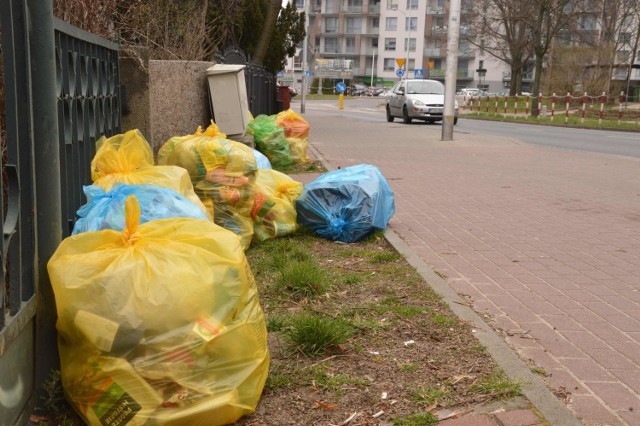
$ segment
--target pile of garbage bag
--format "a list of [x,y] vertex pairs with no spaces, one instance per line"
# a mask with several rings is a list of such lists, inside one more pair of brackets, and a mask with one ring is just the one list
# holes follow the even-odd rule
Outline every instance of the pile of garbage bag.
[[245,250],[249,247],[253,234],[253,223],[250,216],[255,194],[255,181],[257,168],[256,159],[252,149],[241,143],[219,137],[213,137],[197,132],[197,134],[171,138],[159,149],[158,156],[158,164],[179,166],[186,169],[197,194],[211,211],[215,223],[236,233],[241,239]]
[[136,184],[151,184],[174,190],[206,212],[206,208],[195,193],[187,171],[180,167],[172,166],[155,166],[151,147],[139,130],[130,130],[123,134],[119,134],[109,138],[101,137],[96,143],[97,151],[91,163],[91,175],[93,182],[108,191],[117,183]]
[[356,242],[366,237],[376,230],[384,230],[395,211],[394,196],[385,178],[377,167],[370,165],[358,165],[332,171],[322,175],[312,182],[306,185],[303,192],[296,202],[297,218],[299,224],[311,229],[322,237],[343,242]]
[[117,183],[108,192],[98,185],[90,185],[83,188],[88,202],[77,211],[78,219],[75,224],[72,235],[84,232],[92,232],[106,229],[121,230],[125,227],[124,205],[128,196],[135,195],[140,205],[141,212],[140,223],[145,223],[152,220],[184,217],[198,219],[209,220],[208,216],[194,204],[173,190],[148,184],[132,185]]
[[289,150],[294,163],[299,163],[303,164],[308,162],[307,150],[310,127],[307,121],[301,116],[290,109],[289,110],[283,111],[277,114],[275,121],[276,124],[284,129],[286,140],[289,146]]
[[294,233],[297,229],[295,202],[302,192],[303,184],[294,180],[287,175],[275,170],[266,169],[257,171],[256,192],[251,216],[254,222],[254,240],[262,241],[270,238],[274,238]]
[[125,203],[125,226],[122,231],[110,230],[80,233],[64,240],[48,263],[48,270],[56,300],[62,382],[68,399],[89,425],[195,424],[215,426],[232,423],[242,416],[255,410],[267,376],[269,363],[264,315],[259,305],[255,283],[237,235],[209,221],[187,218],[158,219],[140,225],[140,208],[135,196],[129,196]]

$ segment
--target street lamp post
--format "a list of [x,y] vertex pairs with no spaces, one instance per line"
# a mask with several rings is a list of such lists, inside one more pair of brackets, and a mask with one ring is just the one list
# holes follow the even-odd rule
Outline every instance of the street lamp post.
[[373,49],[372,66],[371,72],[371,76],[370,87],[371,85],[372,94],[373,96],[374,79],[375,61],[376,49]]

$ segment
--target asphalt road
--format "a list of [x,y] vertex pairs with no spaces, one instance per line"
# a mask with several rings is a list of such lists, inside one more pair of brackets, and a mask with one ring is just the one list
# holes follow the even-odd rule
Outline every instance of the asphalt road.
[[[640,158],[640,132],[598,130],[539,125],[532,125],[517,123],[508,123],[471,119],[465,119],[463,115],[453,131],[471,134],[490,135],[512,138],[528,143],[563,149],[576,150],[618,155]],[[306,100],[304,109],[325,113],[329,115],[340,115],[352,119],[370,122],[385,122],[384,106],[385,98],[365,98],[361,99],[346,99],[343,110],[339,110],[337,101],[315,100]],[[296,99],[292,106],[293,110],[300,111],[300,99]],[[420,122],[414,122],[412,126],[440,126],[439,124],[431,125]]]

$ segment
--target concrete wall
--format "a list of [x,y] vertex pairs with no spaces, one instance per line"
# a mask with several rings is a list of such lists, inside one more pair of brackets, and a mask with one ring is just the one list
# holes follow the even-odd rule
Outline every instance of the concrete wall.
[[155,153],[169,138],[194,133],[198,126],[206,127],[211,119],[209,95],[207,82],[206,69],[215,64],[211,62],[150,60],[142,50],[133,58],[120,58],[120,79],[126,90],[127,111],[122,118],[122,132],[138,128],[147,139],[153,148]]
[[121,85],[124,87],[126,94],[125,103],[123,102],[122,120],[121,130],[123,132],[134,129],[139,129],[145,137],[150,137],[150,116],[148,67],[149,65],[148,54],[146,50],[138,50],[135,56],[127,57],[121,56],[119,61]]
[[193,134],[199,125],[206,127],[211,118],[209,103],[206,69],[215,64],[211,62],[185,61],[164,61],[150,60],[149,65],[149,82],[150,130],[147,137],[155,152],[171,137]]

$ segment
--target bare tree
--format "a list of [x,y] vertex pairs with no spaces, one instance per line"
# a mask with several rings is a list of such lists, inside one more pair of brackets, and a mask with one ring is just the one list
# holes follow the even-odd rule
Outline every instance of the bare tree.
[[[550,48],[559,34],[566,30],[571,24],[575,16],[574,11],[574,7],[577,2],[573,0],[529,0],[521,3],[522,11],[530,17],[527,22],[528,26],[528,30],[531,34],[531,44],[534,55],[534,78],[532,88],[532,93],[540,93],[543,66],[546,56]],[[537,115],[539,107],[537,98],[535,95],[532,100],[532,115]]]
[[522,79],[524,68],[532,54],[530,47],[530,34],[527,25],[527,17],[523,15],[522,0],[481,0],[475,4],[477,17],[472,34],[467,41],[483,50],[490,55],[508,64],[511,70],[511,80],[510,95],[522,92]]

